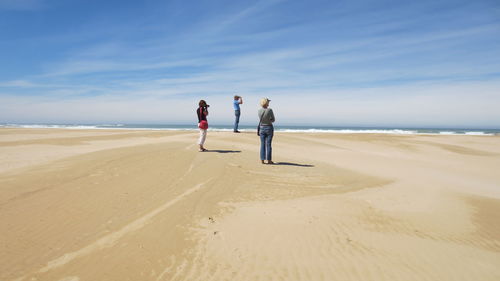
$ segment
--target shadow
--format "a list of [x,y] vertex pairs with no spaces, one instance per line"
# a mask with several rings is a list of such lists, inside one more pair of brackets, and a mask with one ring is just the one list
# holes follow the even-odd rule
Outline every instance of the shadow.
[[241,151],[237,150],[207,150],[204,152],[209,152],[224,153],[241,153]]
[[275,162],[274,165],[282,165],[289,166],[306,167],[314,167],[314,165],[306,164],[302,164],[286,162]]

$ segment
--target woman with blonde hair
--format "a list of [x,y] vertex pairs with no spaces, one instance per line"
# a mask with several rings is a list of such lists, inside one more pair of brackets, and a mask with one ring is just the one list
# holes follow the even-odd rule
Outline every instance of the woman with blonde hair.
[[207,118],[208,114],[208,109],[209,105],[203,100],[200,100],[198,109],[196,110],[198,118],[199,124],[198,122],[198,126],[200,130],[200,136],[198,141],[199,147],[199,152],[203,152],[208,150],[204,148],[204,145],[206,138],[208,126]]
[[262,108],[258,110],[258,115],[260,120],[258,130],[258,134],[260,137],[261,145],[260,154],[260,158],[263,165],[265,160],[267,160],[267,164],[275,164],[272,160],[272,142],[274,131],[273,123],[275,119],[273,111],[269,106],[270,99],[266,98],[262,98],[260,102]]

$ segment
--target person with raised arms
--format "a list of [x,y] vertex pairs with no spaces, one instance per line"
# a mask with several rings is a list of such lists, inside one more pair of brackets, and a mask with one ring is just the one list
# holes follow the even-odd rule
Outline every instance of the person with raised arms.
[[239,121],[241,113],[240,106],[242,103],[243,105],[243,100],[241,96],[236,95],[234,96],[233,105],[235,113],[235,119],[233,131],[235,133],[240,133],[240,131],[238,129]]
[[200,130],[200,134],[198,142],[199,148],[199,152],[203,152],[208,150],[204,148],[204,145],[206,138],[208,126],[207,118],[208,114],[208,109],[209,105],[207,105],[206,101],[202,100],[200,100],[198,109],[196,110],[198,119],[198,126]]

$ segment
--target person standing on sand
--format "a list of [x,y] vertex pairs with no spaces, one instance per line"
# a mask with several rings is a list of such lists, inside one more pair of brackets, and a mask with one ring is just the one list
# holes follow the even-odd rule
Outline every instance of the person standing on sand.
[[203,152],[208,150],[204,148],[204,145],[206,138],[208,126],[207,118],[208,114],[208,108],[209,106],[204,100],[200,100],[198,109],[196,110],[198,118],[199,124],[198,122],[198,126],[200,130],[200,134],[198,142],[199,146],[199,152]]
[[260,157],[262,164],[265,164],[264,160],[267,160],[267,164],[275,164],[272,160],[272,142],[274,131],[273,122],[275,122],[275,118],[272,110],[269,106],[270,99],[266,98],[262,98],[260,102],[262,108],[258,110],[259,122],[258,134],[260,137],[261,144],[260,153]]
[[235,95],[234,98],[233,105],[235,113],[235,120],[233,132],[236,133],[241,133],[238,130],[239,121],[241,113],[240,108],[240,104],[244,103],[243,102],[243,100],[241,96]]

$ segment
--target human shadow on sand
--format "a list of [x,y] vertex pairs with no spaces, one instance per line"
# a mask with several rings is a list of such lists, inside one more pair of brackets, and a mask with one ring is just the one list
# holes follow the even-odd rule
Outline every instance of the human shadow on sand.
[[210,152],[225,153],[241,153],[241,151],[237,150],[223,150],[213,149],[211,150],[207,150],[204,152]]
[[287,162],[275,162],[274,165],[280,165],[289,166],[306,167],[314,167],[314,165],[306,164],[302,164]]

